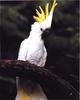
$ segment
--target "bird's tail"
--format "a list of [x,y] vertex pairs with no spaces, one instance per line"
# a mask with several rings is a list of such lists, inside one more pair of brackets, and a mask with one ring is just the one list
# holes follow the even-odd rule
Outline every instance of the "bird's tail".
[[17,95],[15,100],[47,100],[46,95],[45,95],[43,90],[40,85],[29,80],[26,80],[22,78],[18,78],[16,79],[17,85]]

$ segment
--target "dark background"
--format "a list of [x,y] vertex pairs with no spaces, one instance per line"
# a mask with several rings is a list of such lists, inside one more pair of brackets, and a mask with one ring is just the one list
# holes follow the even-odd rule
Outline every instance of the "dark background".
[[[50,35],[44,39],[45,45],[47,49],[48,55],[47,61],[45,67],[51,71],[53,73],[60,76],[62,78],[68,82],[74,87],[77,92],[79,92],[79,1],[77,0],[58,0],[58,5],[54,13],[52,25],[50,32]],[[45,0],[37,1],[39,0],[29,1],[25,0],[27,1],[0,1],[0,59],[17,59],[19,47],[22,40],[28,37],[30,30],[30,25],[34,22],[33,17],[34,14],[35,16],[35,8],[38,8],[38,4],[39,5],[45,6],[43,5],[47,2]],[[8,77],[0,76],[0,100],[14,100],[16,93],[16,88],[15,79],[14,77],[6,76]],[[48,98],[51,99],[57,98],[58,99],[71,99],[76,99],[78,98],[73,95],[67,95],[63,93],[63,95],[53,93],[52,90],[53,89],[52,86],[50,86],[46,88],[46,93]],[[64,90],[61,90],[61,92],[64,92]],[[68,92],[67,90],[66,93]]]

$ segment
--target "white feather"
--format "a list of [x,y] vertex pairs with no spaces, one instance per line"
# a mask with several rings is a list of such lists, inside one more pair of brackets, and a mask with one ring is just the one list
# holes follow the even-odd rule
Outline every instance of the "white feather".
[[[18,57],[18,60],[28,61],[32,64],[34,64],[41,67],[44,67],[46,62],[47,54],[46,48],[45,48],[43,40],[42,41],[41,36],[43,32],[42,30],[41,32],[41,28],[44,30],[51,27],[53,12],[54,11],[51,11],[47,19],[44,21],[40,23],[36,22],[33,24],[32,23],[31,30],[29,37],[27,39],[23,40],[20,46]],[[29,80],[26,79],[26,80],[22,78],[17,78],[17,93],[16,100],[24,100],[23,98],[21,99],[20,96],[24,93],[19,91],[21,91],[21,87],[26,93],[26,96],[28,92],[31,97],[32,95],[32,100],[47,100],[46,96],[43,91],[40,85],[38,84],[30,83]],[[24,99],[27,100],[28,100],[28,98]],[[31,87],[33,86],[34,88]],[[26,92],[25,90],[26,88]],[[34,92],[31,92],[32,91]]]
[[[46,48],[45,48],[43,40],[41,38],[42,31],[39,30],[41,29],[38,29],[34,31],[33,30],[34,29],[33,26],[36,26],[36,24],[32,26],[32,30],[30,33],[30,35],[27,39],[23,40],[20,46],[18,57],[18,60],[28,61],[32,64],[34,64],[41,67],[44,67],[45,65],[47,55]],[[23,87],[23,89],[24,91],[25,89],[25,87],[27,91],[29,89],[29,92],[31,87],[32,87],[30,83],[29,83],[27,79],[26,80],[24,79],[18,78],[17,81],[17,89],[18,89],[17,93],[16,100],[20,100],[20,96],[19,92],[21,87]],[[41,97],[41,100],[47,100],[47,99],[40,85],[38,84],[35,85],[37,86],[33,85],[35,88],[35,92],[33,91],[34,92],[32,96],[32,100],[40,100]],[[22,83],[25,83],[24,86],[22,86]],[[26,88],[27,86],[28,88]],[[30,93],[29,95],[31,95]],[[27,100],[27,98],[25,99]],[[33,90],[33,87],[32,89]]]

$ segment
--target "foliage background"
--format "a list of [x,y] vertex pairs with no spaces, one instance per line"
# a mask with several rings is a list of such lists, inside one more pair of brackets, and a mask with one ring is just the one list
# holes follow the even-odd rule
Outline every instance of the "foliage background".
[[[45,45],[47,49],[48,55],[46,66],[49,70],[58,75],[62,78],[70,83],[76,90],[77,91],[79,91],[79,1],[77,0],[56,0],[58,1],[58,5],[54,13],[52,26],[50,31],[50,35],[44,39]],[[35,8],[38,8],[38,5],[40,5],[44,6],[46,2],[46,0],[39,0],[41,1],[35,0],[31,1],[33,0],[28,1],[22,0],[24,1],[0,1],[0,58],[3,59],[17,59],[18,51],[21,42],[24,38],[28,37],[30,30],[30,26],[34,21],[32,16],[35,14]],[[10,77],[6,77],[0,76],[0,100],[6,100],[14,100],[16,93],[16,91],[15,78]],[[57,99],[75,99],[77,98],[73,95],[63,95],[55,94],[57,95]],[[46,89],[48,98],[54,98],[52,91],[50,86]],[[52,2],[52,0],[49,1]],[[64,91],[63,89],[62,92]]]

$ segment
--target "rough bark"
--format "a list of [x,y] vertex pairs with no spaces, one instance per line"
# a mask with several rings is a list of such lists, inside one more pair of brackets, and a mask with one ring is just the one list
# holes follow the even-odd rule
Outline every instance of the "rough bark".
[[78,93],[76,89],[70,84],[66,81],[61,78],[55,74],[52,73],[47,69],[31,64],[30,63],[26,61],[25,63],[25,61],[11,60],[0,60],[0,75],[7,76],[12,76],[16,77],[17,76],[21,77],[28,78],[31,80],[39,82],[41,84],[46,85],[44,86],[49,86],[53,88],[55,88],[60,90],[58,91],[57,91],[54,89],[54,92],[58,92],[57,93],[61,91],[60,89],[63,89],[65,93],[65,95],[70,95],[71,93],[73,97],[74,94],[75,98],[78,98]]

